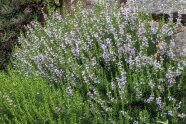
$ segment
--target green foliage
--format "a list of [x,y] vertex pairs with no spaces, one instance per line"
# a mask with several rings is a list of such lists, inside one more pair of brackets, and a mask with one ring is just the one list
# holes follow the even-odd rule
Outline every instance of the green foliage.
[[20,31],[23,30],[24,33],[26,29],[23,27],[25,26],[31,22],[37,15],[38,21],[40,21],[42,24],[44,21],[44,17],[41,11],[45,4],[43,0],[0,0],[0,69],[5,68],[5,67],[9,60],[11,52],[14,47],[14,46],[18,44],[18,36],[20,35]]
[[19,75],[13,71],[9,71],[10,74],[0,73],[0,86],[1,84],[0,91],[0,122],[3,123],[30,123],[34,124],[43,123],[76,123],[74,122],[82,123],[86,123],[86,121],[90,121],[91,116],[89,114],[89,107],[86,103],[82,101],[82,98],[77,91],[74,96],[67,95],[66,90],[63,90],[67,87],[65,86],[56,89],[53,85],[48,86],[48,82],[39,77],[28,77],[24,75]]

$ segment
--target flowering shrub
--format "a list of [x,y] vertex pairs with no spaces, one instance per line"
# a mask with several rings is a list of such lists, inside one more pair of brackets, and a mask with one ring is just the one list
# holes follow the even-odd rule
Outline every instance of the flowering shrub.
[[171,22],[167,24],[154,22],[149,16],[142,13],[138,13],[127,7],[123,7],[119,10],[114,7],[104,6],[98,6],[93,10],[85,10],[81,9],[81,11],[77,8],[73,17],[69,16],[62,18],[56,13],[51,17],[47,18],[46,27],[42,28],[38,23],[34,22],[27,33],[26,39],[23,35],[18,39],[22,44],[21,48],[17,48],[14,55],[14,60],[15,66],[18,70],[26,72],[27,75],[39,75],[48,80],[50,84],[54,84],[58,87],[67,86],[66,91],[69,96],[73,96],[75,92],[79,92],[85,101],[89,103],[91,114],[97,117],[97,122],[102,124],[104,119],[112,123],[154,123],[158,121],[164,121],[168,120],[171,123],[181,123],[186,121],[186,108],[184,105],[186,102],[185,96],[186,67],[185,61],[178,61],[174,53],[175,43],[171,36],[172,32]]

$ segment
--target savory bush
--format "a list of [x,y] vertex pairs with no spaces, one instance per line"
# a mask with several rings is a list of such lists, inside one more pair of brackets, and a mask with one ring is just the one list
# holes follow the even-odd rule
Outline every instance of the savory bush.
[[57,88],[66,86],[66,91],[68,95],[73,97],[77,92],[82,96],[83,102],[89,103],[89,110],[93,117],[97,117],[96,122],[99,123],[107,122],[114,123],[154,123],[167,120],[171,123],[184,123],[186,120],[186,97],[186,87],[184,83],[186,82],[186,65],[185,61],[178,61],[174,53],[175,42],[172,36],[172,23],[164,24],[163,21],[158,23],[150,19],[151,17],[143,13],[138,13],[129,7],[122,7],[118,10],[116,7],[102,6],[97,5],[95,10],[85,10],[81,8],[76,8],[74,16],[67,16],[61,19],[61,15],[55,14],[47,19],[45,28],[41,27],[36,21],[32,23],[33,27],[29,27],[26,38],[22,34],[18,41],[22,43],[21,48],[17,48],[15,52],[13,61],[16,69],[29,75],[34,75],[41,76],[49,81],[49,86],[53,84]]

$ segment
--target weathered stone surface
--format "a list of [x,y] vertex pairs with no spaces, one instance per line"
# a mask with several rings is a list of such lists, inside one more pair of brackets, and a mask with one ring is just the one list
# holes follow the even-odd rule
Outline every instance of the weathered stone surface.
[[144,10],[148,12],[159,13],[169,13],[171,11],[173,12],[178,11],[179,13],[186,14],[186,0],[127,0],[128,2],[129,3],[137,8],[139,9],[137,10]]
[[175,33],[175,37],[176,51],[175,49],[177,57],[180,58],[185,58],[186,56],[186,27],[182,27],[182,28],[181,32],[180,32],[176,34]]

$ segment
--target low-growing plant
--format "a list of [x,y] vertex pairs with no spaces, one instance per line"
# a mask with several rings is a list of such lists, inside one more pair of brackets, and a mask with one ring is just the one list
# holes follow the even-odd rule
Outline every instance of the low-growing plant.
[[15,71],[9,71],[10,74],[0,73],[0,86],[1,84],[0,91],[0,120],[1,124],[14,123],[18,124],[21,123],[30,123],[34,124],[43,123],[89,123],[94,119],[91,115],[89,111],[89,107],[87,103],[82,101],[84,100],[78,91],[73,91],[73,96],[69,95],[70,91],[66,92],[67,86],[63,85],[62,89],[56,88],[51,84],[49,87],[48,82],[40,77],[33,77],[22,75],[17,75]]
[[[85,10],[76,8],[74,16],[67,16],[62,19],[60,15],[56,14],[46,20],[47,25],[44,28],[35,22],[31,23],[35,27],[30,27],[26,38],[22,35],[19,39],[22,48],[17,48],[14,57],[15,68],[21,72],[26,72],[26,75],[34,75],[41,76],[49,81],[49,86],[54,84],[56,88],[62,87],[63,92],[66,91],[69,96],[75,97],[79,92],[83,102],[89,104],[89,110],[92,116],[97,117],[91,121],[98,123],[108,122],[113,123],[156,123],[161,120],[163,122],[168,120],[169,123],[184,123],[186,120],[186,101],[185,97],[186,65],[185,61],[178,61],[174,53],[175,42],[172,36],[172,23],[168,24],[160,23],[153,21],[150,16],[138,13],[128,7],[122,7],[118,10],[116,7],[102,6],[97,5],[95,10]],[[66,90],[63,89],[66,85]]]

